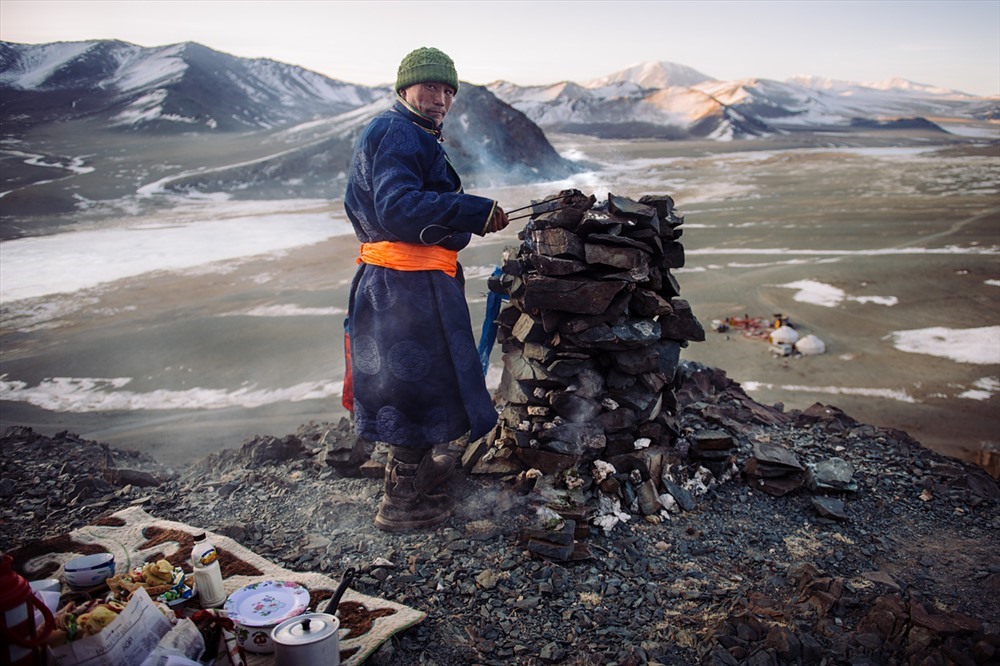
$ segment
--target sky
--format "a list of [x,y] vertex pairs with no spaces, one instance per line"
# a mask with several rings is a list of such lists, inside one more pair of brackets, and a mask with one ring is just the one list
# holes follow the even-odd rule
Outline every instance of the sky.
[[979,95],[1000,95],[1000,0],[699,0],[526,0],[397,1],[383,0],[0,0],[0,40],[28,44],[114,38],[147,47],[191,41],[240,57],[261,57],[301,66],[339,80],[368,86],[392,82],[401,57],[418,46],[436,46],[454,58],[461,80],[483,85],[500,79],[523,85],[540,85],[565,81],[586,82],[646,61],[667,61],[686,65],[719,80],[766,78],[781,81],[800,74],[857,82],[880,82],[895,77]]

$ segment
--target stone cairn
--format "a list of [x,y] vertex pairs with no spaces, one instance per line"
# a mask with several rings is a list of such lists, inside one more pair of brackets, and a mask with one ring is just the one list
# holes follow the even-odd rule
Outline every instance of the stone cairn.
[[[669,468],[694,451],[679,452],[670,446],[678,436],[677,401],[674,392],[680,352],[690,341],[704,341],[705,333],[670,271],[684,266],[684,248],[679,241],[683,218],[675,213],[673,200],[667,195],[642,196],[638,201],[611,194],[601,204],[577,190],[566,190],[533,206],[531,220],[519,234],[520,247],[506,249],[500,275],[490,279],[490,290],[509,300],[499,314],[497,339],[503,350],[503,374],[496,397],[503,407],[496,431],[469,451],[465,463],[473,472],[506,474],[516,487],[543,499],[543,527],[521,533],[529,550],[545,557],[564,560],[586,555],[579,542],[593,524],[608,530],[634,513],[653,517],[675,502],[685,503],[687,490],[675,482]],[[724,474],[732,465],[731,441],[724,446],[706,441],[706,452]]]

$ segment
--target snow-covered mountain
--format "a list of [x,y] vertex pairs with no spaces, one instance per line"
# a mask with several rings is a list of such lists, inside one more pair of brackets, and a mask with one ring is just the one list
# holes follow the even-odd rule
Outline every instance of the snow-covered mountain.
[[583,133],[604,137],[699,137],[726,139],[812,129],[848,128],[862,121],[941,116],[985,119],[997,117],[1000,101],[898,79],[869,84],[800,76],[784,82],[762,79],[720,81],[685,66],[667,62],[642,63],[582,85],[565,82],[544,86],[521,87],[501,80],[488,86],[497,96],[523,112],[544,130]]
[[54,119],[97,118],[112,126],[142,127],[159,130],[208,128],[229,129],[266,129],[358,108],[375,100],[385,92],[330,79],[314,72],[271,60],[238,58],[192,43],[146,48],[115,40],[31,45],[0,43],[0,88],[3,92],[2,110],[5,122],[32,125]]
[[[265,59],[242,59],[193,43],[146,48],[117,40],[29,45],[0,42],[0,134],[4,169],[0,182],[4,219],[23,213],[64,213],[98,201],[165,191],[193,190],[259,197],[335,197],[341,194],[355,139],[371,117],[388,107],[394,98],[390,87],[368,87],[338,81],[299,67]],[[540,129],[525,116],[483,88],[464,83],[445,125],[448,153],[469,186],[479,183],[514,183],[563,178],[583,168],[559,156]]]
[[625,69],[583,84],[589,88],[602,88],[611,84],[625,82],[630,82],[647,89],[657,89],[682,86],[693,86],[706,81],[713,81],[713,78],[685,65],[663,61],[655,61],[636,64]]
[[[0,42],[0,147],[3,235],[10,236],[10,217],[76,212],[97,202],[175,191],[221,192],[240,197],[336,197],[341,195],[354,141],[369,119],[392,103],[392,89],[351,84],[273,60],[239,58],[193,43],[144,48],[116,40],[29,45]],[[449,154],[469,186],[561,179],[586,167],[560,157],[543,131],[578,133],[611,138],[728,139],[786,132],[907,126],[932,131],[937,127],[920,117],[1000,118],[1000,101],[900,80],[866,84],[802,76],[783,82],[764,79],[721,81],[684,65],[658,62],[640,64],[589,82],[527,87],[501,81],[482,87],[464,83],[444,128]]]

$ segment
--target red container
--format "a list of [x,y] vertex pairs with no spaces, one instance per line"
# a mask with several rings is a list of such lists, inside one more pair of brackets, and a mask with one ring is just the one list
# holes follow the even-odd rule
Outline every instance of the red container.
[[[4,553],[0,564],[0,646],[0,666],[32,666],[45,664],[45,642],[55,626],[55,621],[51,611],[34,593],[28,581],[12,570],[12,558]],[[36,626],[36,609],[40,612],[43,618],[42,626]]]

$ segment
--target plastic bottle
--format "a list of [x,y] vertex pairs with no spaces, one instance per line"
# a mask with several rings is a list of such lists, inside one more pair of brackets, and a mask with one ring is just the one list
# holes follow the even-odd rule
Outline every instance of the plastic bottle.
[[215,608],[221,606],[227,596],[225,592],[217,551],[214,545],[207,540],[206,534],[202,533],[194,536],[194,545],[192,549],[192,561],[196,591],[202,608]]

